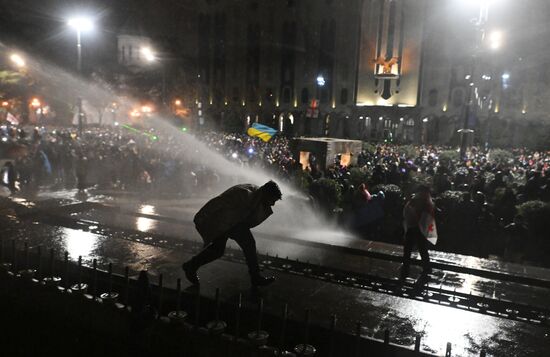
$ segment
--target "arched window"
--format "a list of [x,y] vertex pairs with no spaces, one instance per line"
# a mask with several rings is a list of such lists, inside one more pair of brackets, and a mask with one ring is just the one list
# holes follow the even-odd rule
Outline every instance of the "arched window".
[[436,89],[432,89],[429,91],[428,100],[428,104],[430,107],[434,107],[437,106],[438,98],[438,92]]
[[464,94],[462,89],[456,89],[453,94],[453,96],[452,101],[454,106],[457,107],[461,106],[464,102]]
[[290,88],[286,87],[283,90],[282,101],[287,104],[290,103],[290,96],[291,98],[290,92]]
[[408,119],[406,123],[407,126],[409,126],[413,127],[414,125],[414,120],[412,119]]
[[307,104],[309,101],[309,93],[307,88],[303,88],[301,92],[301,103],[303,104]]
[[348,92],[347,88],[342,88],[341,91],[341,96],[340,101],[342,105],[343,105],[347,104],[348,100]]

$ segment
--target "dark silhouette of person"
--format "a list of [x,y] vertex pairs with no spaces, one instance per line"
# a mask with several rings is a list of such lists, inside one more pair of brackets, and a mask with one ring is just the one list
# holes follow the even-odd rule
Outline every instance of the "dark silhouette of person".
[[9,189],[12,194],[16,193],[17,191],[16,183],[17,179],[17,172],[15,168],[15,167],[11,161],[9,161],[3,166],[5,167],[1,170],[3,174],[5,170],[6,173],[6,180],[5,184]]
[[414,245],[416,245],[421,256],[423,269],[423,274],[427,274],[431,271],[429,255],[427,246],[428,240],[421,230],[421,221],[423,213],[432,214],[434,209],[429,187],[421,185],[417,190],[417,192],[405,205],[403,213],[404,218],[405,238],[403,260],[403,265],[401,271],[401,278],[405,277],[409,271],[411,253]]
[[223,256],[228,238],[234,239],[243,251],[247,264],[251,280],[252,286],[265,286],[275,281],[275,277],[264,277],[260,275],[255,241],[250,229],[258,225],[268,218],[273,212],[271,207],[283,196],[276,182],[270,181],[260,187],[250,184],[242,184],[234,186],[207,202],[194,217],[194,222],[197,230],[203,239],[205,248],[195,256],[181,266],[188,280],[195,285],[199,285],[199,279],[197,271],[200,267]]

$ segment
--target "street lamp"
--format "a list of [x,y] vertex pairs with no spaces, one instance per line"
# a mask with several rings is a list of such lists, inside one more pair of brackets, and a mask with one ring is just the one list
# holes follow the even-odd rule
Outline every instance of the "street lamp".
[[[141,46],[140,51],[144,58],[145,58],[146,62],[151,63],[156,62],[158,61],[158,57],[152,48],[148,47],[142,47]],[[166,79],[165,66],[163,65],[161,66],[162,76],[162,103],[166,105]]]
[[497,30],[495,30],[490,33],[488,37],[489,43],[489,47],[494,50],[496,50],[500,48],[502,44],[502,40],[503,36],[501,32]]
[[93,23],[91,19],[86,17],[77,17],[69,19],[68,23],[69,26],[76,30],[77,38],[77,70],[80,74],[82,67],[82,62],[81,39],[81,33],[91,31],[94,27]]
[[[82,70],[82,66],[81,33],[91,31],[94,27],[93,23],[91,19],[86,17],[75,17],[68,20],[68,25],[76,30],[77,38],[77,70],[80,75]],[[79,136],[82,136],[83,119],[82,104],[82,98],[78,97],[77,101],[78,113],[78,130]]]
[[140,51],[144,57],[147,62],[154,62],[156,59],[156,57],[153,51],[150,47],[142,47],[140,50]]
[[[474,93],[477,89],[474,82],[476,79],[476,56],[481,53],[480,46],[487,45],[491,50],[496,50],[500,48],[502,44],[502,40],[503,34],[499,31],[494,31],[489,34],[488,39],[488,43],[484,44],[486,37],[485,26],[488,20],[489,8],[491,4],[498,0],[478,0],[469,2],[475,2],[479,7],[479,16],[472,21],[475,27],[477,36],[475,43],[475,47],[471,55],[471,73],[464,78],[470,81],[466,106],[464,113],[463,126],[458,132],[461,133],[460,158],[465,159],[466,155],[467,137],[474,131],[468,127],[474,101],[473,99]],[[486,75],[484,79],[491,78]]]
[[22,56],[21,56],[18,54],[15,53],[10,55],[10,59],[18,68],[22,68],[26,66],[26,63]]

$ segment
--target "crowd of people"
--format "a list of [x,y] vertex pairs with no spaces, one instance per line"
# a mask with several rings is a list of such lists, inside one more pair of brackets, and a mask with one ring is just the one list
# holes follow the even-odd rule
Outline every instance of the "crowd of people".
[[[403,235],[402,222],[404,204],[418,185],[429,185],[434,198],[441,239],[438,249],[483,256],[497,254],[513,260],[537,260],[547,243],[533,227],[532,211],[545,210],[550,200],[550,151],[542,152],[524,148],[488,151],[471,148],[466,159],[459,158],[456,148],[425,146],[374,145],[366,143],[351,165],[340,165],[340,157],[334,157],[334,165],[324,168],[317,164],[312,154],[306,168],[292,155],[289,138],[276,136],[267,142],[244,134],[212,132],[204,132],[195,136],[208,147],[240,165],[268,170],[276,180],[292,182],[307,193],[320,211],[338,218],[340,222],[363,237],[397,243]],[[80,136],[72,129],[25,129],[3,126],[0,133],[4,156],[12,159],[2,169],[2,182],[15,194],[35,191],[44,187],[112,190],[148,192],[186,197],[201,189],[215,185],[220,178],[216,168],[200,160],[190,160],[197,149],[191,144],[182,142],[180,135],[161,135],[150,131],[126,130],[120,127],[108,128],[89,128]]]

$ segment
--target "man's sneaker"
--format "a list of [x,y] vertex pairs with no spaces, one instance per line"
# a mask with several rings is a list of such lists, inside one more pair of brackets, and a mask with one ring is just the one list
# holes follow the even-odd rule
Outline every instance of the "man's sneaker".
[[275,281],[277,279],[273,276],[264,277],[259,275],[258,276],[252,277],[251,280],[252,285],[257,287],[258,286],[265,286],[269,285]]
[[182,264],[182,268],[188,281],[192,283],[194,285],[199,285],[200,283],[199,278],[197,273],[197,269],[194,268],[190,266],[189,262]]

